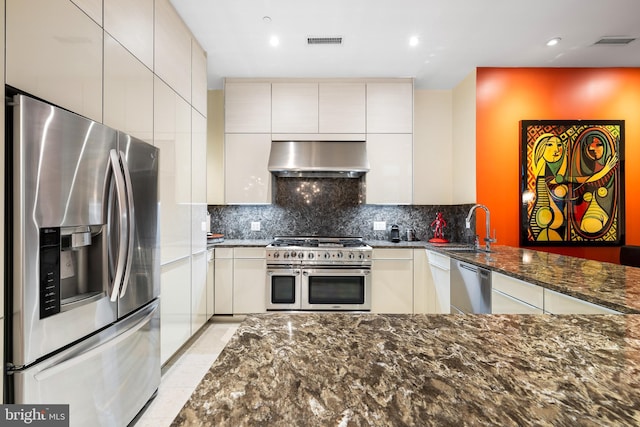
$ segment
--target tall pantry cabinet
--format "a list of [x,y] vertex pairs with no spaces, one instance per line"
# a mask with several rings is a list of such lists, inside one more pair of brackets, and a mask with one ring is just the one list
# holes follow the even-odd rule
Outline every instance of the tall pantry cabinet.
[[206,193],[206,126],[207,106],[206,55],[168,0],[29,0],[2,0],[3,6],[6,39],[3,43],[6,73],[4,81],[8,85],[106,125],[127,132],[160,148],[161,248],[161,359],[164,364],[206,320],[206,301],[199,301],[206,289]]

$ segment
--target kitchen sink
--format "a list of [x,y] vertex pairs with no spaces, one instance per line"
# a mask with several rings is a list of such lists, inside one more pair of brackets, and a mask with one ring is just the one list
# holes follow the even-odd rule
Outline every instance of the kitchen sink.
[[488,253],[484,248],[477,248],[474,244],[454,243],[444,243],[442,244],[433,244],[433,246],[446,251],[464,253]]
[[444,247],[442,248],[448,251],[459,252],[468,252],[473,253],[477,252],[481,252],[483,251],[472,246],[454,246],[452,247]]

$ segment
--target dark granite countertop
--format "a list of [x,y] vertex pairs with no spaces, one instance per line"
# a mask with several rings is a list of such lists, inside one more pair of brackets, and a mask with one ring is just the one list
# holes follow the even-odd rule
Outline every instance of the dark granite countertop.
[[273,241],[270,239],[226,239],[222,242],[218,243],[212,243],[207,245],[208,249],[212,248],[223,247],[229,248],[240,247],[265,247]]
[[545,252],[507,246],[494,246],[491,253],[480,252],[476,253],[466,253],[447,251],[440,248],[435,249],[451,257],[468,262],[553,290],[625,313],[640,313],[640,268],[626,266]]
[[[623,266],[615,264],[521,248],[494,245],[491,253],[480,252],[470,253],[448,251],[444,248],[421,241],[393,243],[389,241],[367,241],[373,248],[398,248],[419,249],[424,248],[436,251],[457,259],[472,263],[512,277],[625,313],[640,313],[640,268]],[[271,240],[227,240],[207,247],[258,247],[268,245]]]
[[569,316],[515,315],[402,315],[319,313],[270,313],[247,317],[173,422],[171,426],[380,426],[435,425],[565,426],[638,425],[640,421],[640,315],[573,315]]

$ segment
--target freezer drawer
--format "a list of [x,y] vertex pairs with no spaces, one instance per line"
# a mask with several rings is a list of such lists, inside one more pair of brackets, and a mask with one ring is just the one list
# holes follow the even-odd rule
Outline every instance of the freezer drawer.
[[15,403],[48,404],[70,404],[70,426],[127,426],[159,387],[161,371],[160,362],[159,305],[157,300],[135,313],[96,335],[46,360],[14,374],[15,388]]

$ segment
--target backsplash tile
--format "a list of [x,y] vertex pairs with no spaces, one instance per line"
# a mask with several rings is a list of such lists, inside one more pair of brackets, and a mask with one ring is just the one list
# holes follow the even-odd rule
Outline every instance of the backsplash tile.
[[[448,226],[444,229],[445,237],[454,242],[472,242],[475,230],[465,230],[465,218],[472,204],[453,205],[364,205],[364,179],[304,178],[278,178],[274,188],[274,203],[270,205],[209,205],[208,210],[211,215],[211,232],[224,234],[226,239],[269,239],[275,236],[347,235],[358,236],[371,240],[387,240],[391,226],[395,224],[399,226],[402,238],[406,240],[406,229],[413,228],[419,240],[427,240],[433,236],[431,223],[435,218],[437,212],[442,212]],[[386,231],[373,231],[373,221],[386,221]],[[260,221],[262,231],[251,231],[251,222]]]

